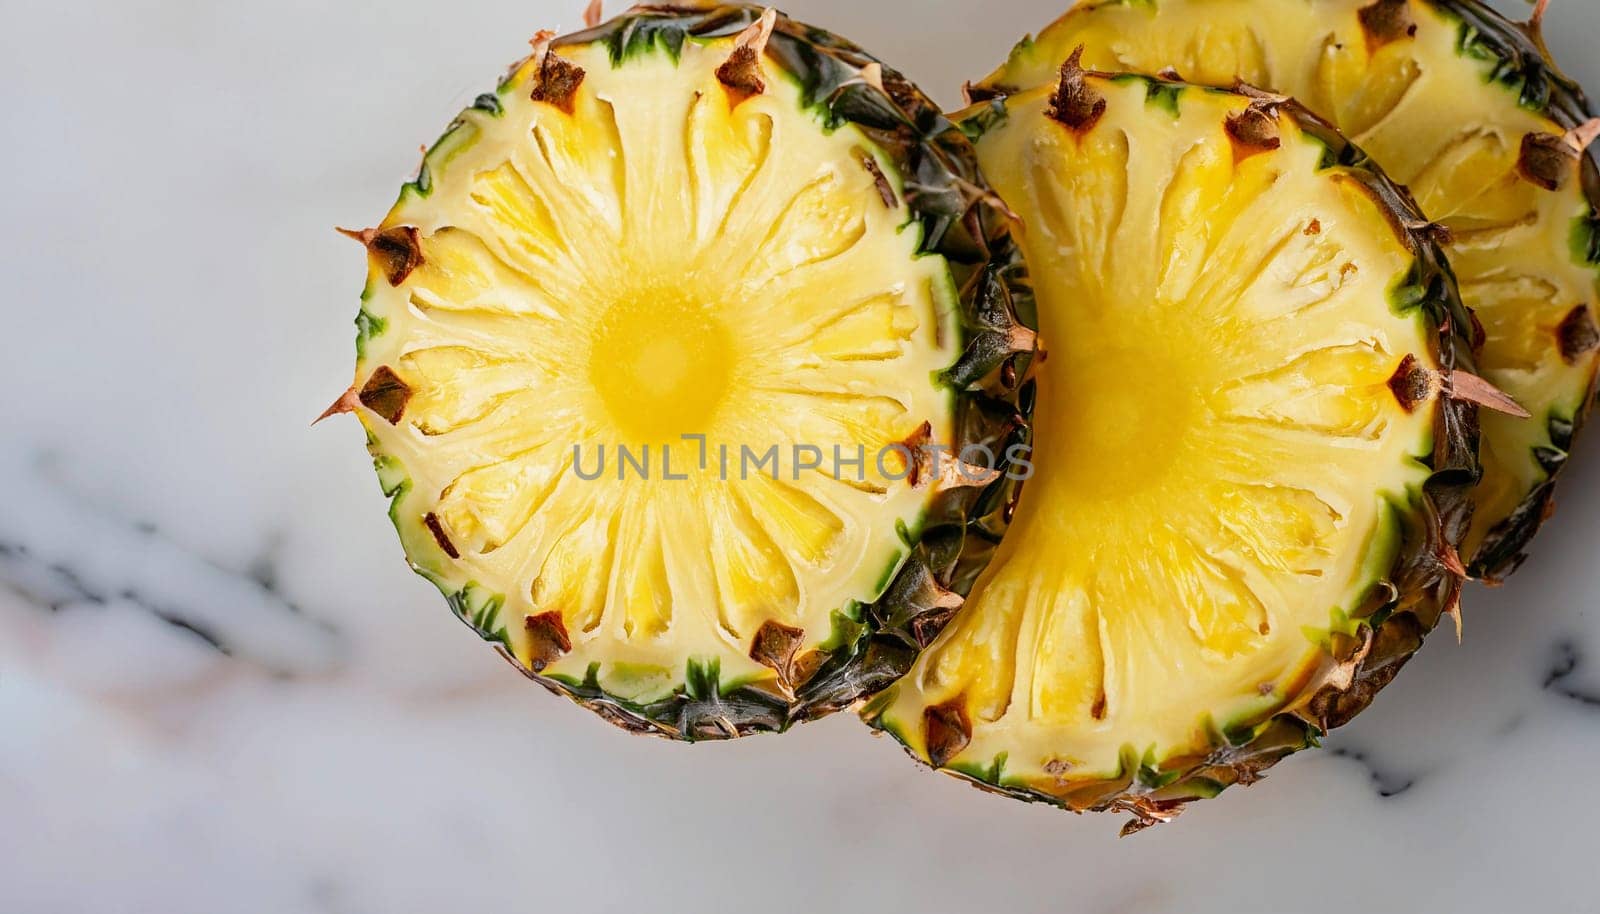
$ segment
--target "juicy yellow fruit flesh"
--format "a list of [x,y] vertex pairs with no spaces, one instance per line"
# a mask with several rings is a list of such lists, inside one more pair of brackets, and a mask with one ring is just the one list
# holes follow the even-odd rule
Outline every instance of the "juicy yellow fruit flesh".
[[1600,349],[1565,358],[1556,332],[1565,317],[1600,298],[1600,273],[1572,256],[1571,228],[1592,206],[1583,196],[1577,160],[1557,191],[1543,189],[1519,174],[1518,160],[1524,136],[1562,134],[1560,125],[1519,105],[1517,90],[1490,79],[1491,61],[1475,59],[1459,50],[1461,22],[1430,3],[1408,3],[1404,11],[1416,32],[1377,37],[1362,25],[1360,13],[1372,0],[1338,0],[1285,4],[1250,0],[1157,0],[1153,3],[1083,2],[1031,43],[1024,43],[988,82],[1023,87],[1051,84],[1061,63],[1082,44],[1084,67],[1151,73],[1172,66],[1184,80],[1230,87],[1236,78],[1294,97],[1336,126],[1412,192],[1427,217],[1446,226],[1454,238],[1446,247],[1466,304],[1475,310],[1489,334],[1477,365],[1486,379],[1518,400],[1535,418],[1527,421],[1491,412],[1482,414],[1484,481],[1477,493],[1474,526],[1461,552],[1471,557],[1492,529],[1548,478],[1535,452],[1551,446],[1549,419],[1571,420],[1581,410],[1600,367]]
[[737,360],[732,333],[715,311],[683,298],[677,290],[666,289],[617,302],[602,318],[592,337],[588,361],[589,379],[618,427],[630,440],[665,442],[676,440],[686,429],[710,428],[729,389]]
[[1022,236],[1037,292],[1042,345],[1033,476],[997,556],[950,627],[891,692],[882,719],[917,751],[929,756],[925,712],[955,702],[973,727],[968,745],[947,763],[985,768],[1004,753],[1006,775],[1046,790],[1056,776],[1115,775],[1124,745],[1161,759],[1209,747],[1208,725],[1270,711],[1297,700],[1311,672],[1328,660],[1321,645],[1336,611],[1353,611],[1394,558],[1386,499],[1403,500],[1428,477],[1432,403],[1408,414],[1387,384],[1408,354],[1437,369],[1428,321],[1392,310],[1389,293],[1413,261],[1370,192],[1340,168],[1317,169],[1324,147],[1283,118],[1281,150],[1237,158],[1223,121],[1246,106],[1242,97],[1192,89],[1181,92],[1178,117],[1146,101],[1146,83],[1090,79],[1108,101],[1104,117],[1081,136],[1046,116],[1047,89],[1010,98],[1008,119],[978,140],[980,162],[996,188],[1024,220]]
[[[393,369],[413,392],[398,426],[362,414],[380,452],[395,457],[413,482],[395,508],[415,563],[453,589],[469,582],[505,598],[502,616],[518,659],[531,664],[537,648],[521,625],[524,618],[557,611],[573,644],[545,673],[581,678],[597,662],[601,686],[635,702],[661,698],[682,684],[687,660],[717,660],[723,683],[773,679],[773,672],[749,657],[753,635],[769,620],[803,630],[801,654],[828,639],[835,611],[874,599],[905,549],[899,530],[917,527],[933,491],[881,475],[873,455],[930,423],[938,440],[951,440],[953,400],[936,378],[958,355],[949,272],[942,259],[916,255],[920,239],[901,197],[887,204],[867,163],[875,149],[854,126],[824,132],[788,77],[766,65],[767,91],[735,105],[715,76],[732,41],[688,42],[676,63],[664,53],[643,53],[613,68],[604,47],[562,47],[555,52],[586,72],[570,113],[529,98],[530,66],[501,91],[502,115],[468,112],[465,126],[431,155],[432,192],[404,196],[385,224],[418,227],[423,262],[395,289],[378,279],[365,309],[388,327],[366,343],[358,384],[381,365]],[[429,515],[459,557],[417,540]],[[827,458],[820,469],[802,465],[794,446],[813,446]],[[833,450],[866,463],[833,472]]]

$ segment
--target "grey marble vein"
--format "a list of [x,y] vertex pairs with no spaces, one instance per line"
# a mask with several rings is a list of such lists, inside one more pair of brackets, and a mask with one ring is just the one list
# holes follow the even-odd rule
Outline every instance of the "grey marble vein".
[[1413,788],[1420,778],[1421,774],[1403,774],[1376,763],[1367,751],[1343,747],[1327,749],[1329,755],[1350,760],[1363,769],[1378,796],[1385,799],[1397,796]]
[[125,522],[77,498],[50,472],[51,461],[33,460],[31,470],[11,477],[18,490],[12,512],[0,518],[0,582],[32,603],[53,610],[74,602],[103,606],[115,600],[131,604],[225,654],[250,659],[280,675],[329,672],[341,662],[341,635],[330,621],[311,618],[260,577],[261,566],[245,571],[232,571],[166,538],[153,521]]
[[1551,667],[1543,682],[1543,687],[1546,691],[1579,704],[1589,709],[1600,710],[1600,688],[1579,684],[1580,674],[1588,672],[1587,659],[1577,644],[1571,641],[1562,641],[1555,648]]

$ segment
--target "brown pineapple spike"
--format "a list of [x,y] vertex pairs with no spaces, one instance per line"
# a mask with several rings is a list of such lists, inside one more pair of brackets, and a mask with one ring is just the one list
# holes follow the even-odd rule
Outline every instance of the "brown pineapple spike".
[[765,93],[766,84],[761,73],[761,60],[771,36],[777,20],[777,10],[769,8],[753,23],[737,36],[728,59],[716,71],[717,77],[727,92],[731,107],[735,107],[750,98]]

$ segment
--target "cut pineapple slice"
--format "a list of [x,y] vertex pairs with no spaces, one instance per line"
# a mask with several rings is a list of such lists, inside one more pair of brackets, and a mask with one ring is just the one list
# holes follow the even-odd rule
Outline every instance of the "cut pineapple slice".
[[1463,549],[1477,575],[1496,580],[1521,565],[1526,545],[1553,507],[1553,482],[1594,399],[1600,363],[1600,215],[1600,175],[1592,159],[1579,153],[1593,133],[1577,129],[1590,118],[1582,92],[1559,73],[1523,27],[1508,22],[1475,0],[1321,0],[1285,4],[1276,0],[1083,0],[1066,16],[1015,49],[1007,63],[973,89],[976,97],[1051,83],[1061,63],[1081,44],[1084,66],[1152,73],[1169,68],[1193,82],[1232,87],[1236,79],[1293,96],[1334,124],[1412,191],[1425,214],[1450,230],[1447,251],[1466,301],[1487,331],[1479,361],[1486,378],[1533,413],[1533,421],[1487,412],[1483,418],[1485,474],[1471,532]]
[[1032,337],[1015,323],[1010,295],[1024,279],[1004,221],[986,207],[969,142],[908,84],[839,40],[749,7],[642,10],[571,39],[548,40],[439,141],[380,228],[363,233],[373,264],[360,322],[357,398],[409,558],[467,620],[530,675],[627,726],[695,740],[777,728],[838,706],[906,668],[908,655],[885,665],[884,652],[905,654],[949,615],[937,600],[880,600],[894,580],[933,577],[941,593],[989,554],[957,549],[970,522],[990,541],[1003,529],[1014,480],[955,489],[908,477],[896,446],[922,432],[951,447],[985,444],[998,460],[1027,433],[1016,390]]
[[1462,582],[1448,567],[1475,467],[1471,408],[1440,393],[1470,344],[1454,334],[1468,323],[1435,247],[1415,234],[1416,212],[1341,139],[1288,104],[1138,77],[1087,75],[1070,64],[1059,87],[1028,91],[969,113],[984,170],[1021,218],[1048,358],[1039,364],[1035,473],[1005,541],[961,612],[906,677],[868,705],[865,716],[924,760],[1003,791],[1082,809],[1117,805],[1149,820],[1254,772],[1343,718],[1405,657],[1390,650],[1398,635],[1431,629]]

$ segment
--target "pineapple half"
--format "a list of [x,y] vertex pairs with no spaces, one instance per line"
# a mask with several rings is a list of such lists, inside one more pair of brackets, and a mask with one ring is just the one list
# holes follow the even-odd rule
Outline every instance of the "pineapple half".
[[[643,7],[577,35],[536,40],[535,53],[449,127],[379,227],[356,234],[369,248],[370,275],[360,311],[356,384],[336,408],[358,411],[411,566],[443,590],[455,612],[529,676],[629,729],[694,740],[779,729],[847,703],[899,675],[947,618],[1001,534],[1018,477],[1008,462],[1029,433],[1018,399],[1034,338],[1014,310],[1031,311],[1020,254],[978,177],[971,143],[915,88],[846,41],[755,7]],[[982,457],[922,459],[922,441]]]
[[1464,532],[1476,466],[1476,408],[1455,397],[1471,390],[1469,321],[1441,255],[1411,202],[1325,124],[1290,102],[1138,76],[1087,73],[1069,61],[1059,83],[976,107],[965,119],[987,176],[1021,217],[1043,344],[1036,366],[1035,469],[1006,539],[961,611],[904,678],[865,705],[866,721],[898,738],[916,758],[1002,793],[1082,809],[1133,811],[1133,827],[1170,818],[1184,803],[1243,781],[1361,710],[1455,602],[1464,578],[1454,547]]
[[974,97],[1050,83],[1067,55],[1082,44],[1084,66],[1154,73],[1173,67],[1181,79],[1230,87],[1237,80],[1293,96],[1335,125],[1411,191],[1427,216],[1450,230],[1446,248],[1466,302],[1482,323],[1480,365],[1486,378],[1533,413],[1533,422],[1502,414],[1484,414],[1484,481],[1478,491],[1475,523],[1463,549],[1474,575],[1496,581],[1522,564],[1526,545],[1553,509],[1553,483],[1594,400],[1600,357],[1600,214],[1600,171],[1582,151],[1600,128],[1591,118],[1581,89],[1560,75],[1538,39],[1538,27],[1512,24],[1475,0],[1087,0],[1012,53],[1007,63],[973,90]]

